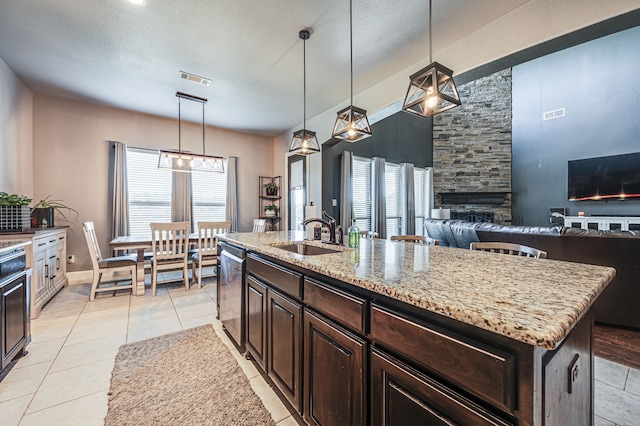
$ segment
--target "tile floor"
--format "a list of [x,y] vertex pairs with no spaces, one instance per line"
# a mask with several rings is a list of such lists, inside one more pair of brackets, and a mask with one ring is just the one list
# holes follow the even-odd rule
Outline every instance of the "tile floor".
[[[38,319],[32,321],[32,341],[28,346],[28,355],[20,359],[0,384],[0,426],[39,426],[102,425],[106,415],[110,378],[118,348],[123,344],[210,323],[230,349],[233,345],[221,328],[221,324],[216,320],[215,283],[211,282],[201,288],[193,287],[187,292],[179,284],[159,285],[157,297],[151,297],[149,287],[144,297],[131,296],[123,292],[113,298],[112,293],[101,293],[94,302],[88,302],[89,285],[66,286],[45,308]],[[234,348],[232,352],[278,426],[297,425],[298,423],[250,361],[245,360]]]
[[[179,285],[159,285],[156,298],[151,297],[149,289],[143,298],[122,294],[112,297],[110,293],[103,293],[93,302],[88,302],[89,285],[67,286],[46,306],[38,319],[32,321],[32,341],[28,348],[29,354],[19,361],[0,384],[0,426],[59,425],[102,425],[106,414],[111,371],[119,345],[205,324],[211,323],[227,345],[232,349],[232,344],[222,331],[220,324],[215,318],[215,284],[211,282],[200,289],[193,287],[188,293]],[[595,426],[640,425],[640,371],[596,357],[595,406]],[[251,384],[279,426],[294,425],[298,423],[253,365],[233,349],[232,353],[249,379]]]

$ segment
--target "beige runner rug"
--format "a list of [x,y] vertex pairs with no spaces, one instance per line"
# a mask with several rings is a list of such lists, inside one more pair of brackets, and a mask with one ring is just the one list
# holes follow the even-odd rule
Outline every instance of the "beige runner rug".
[[108,411],[105,421],[105,426],[150,425],[275,425],[271,416],[252,389],[248,380],[224,343],[219,339],[211,324],[125,345],[119,349],[112,374]]

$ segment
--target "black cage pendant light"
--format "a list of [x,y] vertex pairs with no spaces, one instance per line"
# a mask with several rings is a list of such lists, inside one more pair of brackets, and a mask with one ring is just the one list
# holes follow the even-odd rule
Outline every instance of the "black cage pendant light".
[[352,4],[352,0],[350,0],[349,5],[350,8],[349,13],[350,27],[349,25],[350,37],[350,105],[346,108],[338,112],[332,135],[335,138],[346,140],[352,142],[358,141],[368,137],[372,134],[368,118],[364,109],[357,107],[353,105],[353,57]]
[[311,131],[306,129],[306,40],[310,38],[310,32],[307,30],[301,30],[299,33],[299,38],[303,40],[303,128],[294,133],[290,145],[289,152],[302,155],[308,155],[320,152],[320,149],[318,141],[316,137],[316,132]]
[[461,105],[461,101],[453,78],[453,71],[437,62],[432,62],[432,0],[429,0],[429,59],[430,65],[410,76],[410,84],[403,105],[403,109],[421,116],[428,117]]
[[[159,155],[158,168],[189,173],[193,171],[204,172],[211,172],[224,173],[224,157],[206,155],[205,150],[205,120],[204,109],[207,99],[180,92],[176,92],[176,96],[179,100],[178,119],[179,129],[179,143],[178,150],[160,150]],[[202,154],[196,154],[186,151],[182,151],[181,146],[181,99],[198,102],[202,104]]]

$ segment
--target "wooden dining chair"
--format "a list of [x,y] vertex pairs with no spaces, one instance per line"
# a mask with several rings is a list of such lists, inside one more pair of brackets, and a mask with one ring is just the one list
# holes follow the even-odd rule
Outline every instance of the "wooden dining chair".
[[[91,288],[89,298],[90,301],[94,301],[96,293],[129,289],[134,293],[134,289],[136,282],[136,272],[137,260],[135,255],[127,255],[107,258],[103,258],[101,252],[95,230],[94,222],[83,222],[83,230],[89,250],[92,263],[93,275]],[[112,279],[103,281],[102,278],[105,272],[112,273],[126,272],[129,276],[125,278],[112,277]],[[126,283],[122,285],[117,284],[122,282]],[[109,285],[102,287],[104,283]],[[130,284],[125,284],[130,280]]]
[[511,243],[501,242],[473,242],[469,244],[471,250],[484,251],[528,257],[545,259],[547,256],[547,252],[534,248],[528,246]]
[[172,222],[168,223],[150,223],[153,255],[151,260],[152,274],[152,296],[156,296],[157,283],[158,279],[158,272],[168,270],[182,270],[185,290],[189,290],[188,264],[188,253],[190,222]]
[[266,228],[266,219],[254,219],[253,226],[253,232],[265,232]]
[[439,241],[436,239],[424,236],[416,235],[395,235],[390,237],[390,240],[395,241],[405,241],[409,242],[420,243],[430,245],[439,245]]
[[201,288],[202,270],[203,266],[217,266],[217,235],[229,232],[232,223],[229,220],[224,222],[197,222],[198,232],[198,247],[197,251],[191,255],[192,275],[192,282],[196,283],[196,276],[198,288]]
[[363,231],[359,231],[360,237],[363,238],[375,239],[379,238],[379,234],[377,232],[371,231],[361,230]]

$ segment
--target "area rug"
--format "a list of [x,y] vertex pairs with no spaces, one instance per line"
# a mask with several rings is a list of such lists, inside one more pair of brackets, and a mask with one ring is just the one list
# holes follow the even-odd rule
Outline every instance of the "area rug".
[[117,355],[111,379],[108,411],[105,421],[105,426],[150,425],[274,425],[273,420],[227,347],[218,337],[211,324],[121,346]]

